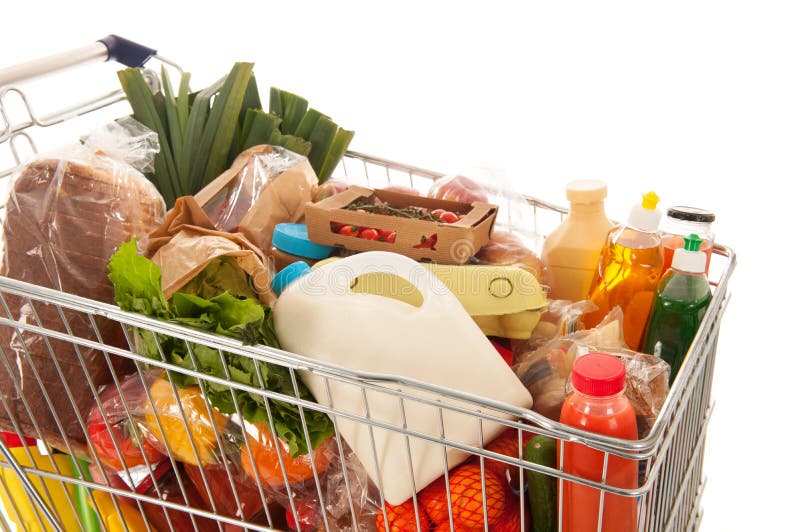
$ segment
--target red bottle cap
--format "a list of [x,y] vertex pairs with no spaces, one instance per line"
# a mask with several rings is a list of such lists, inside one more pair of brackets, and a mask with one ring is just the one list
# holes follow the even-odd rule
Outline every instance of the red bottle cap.
[[572,367],[572,384],[575,390],[586,395],[601,397],[618,394],[624,387],[625,379],[625,365],[616,357],[607,353],[593,352],[577,358]]

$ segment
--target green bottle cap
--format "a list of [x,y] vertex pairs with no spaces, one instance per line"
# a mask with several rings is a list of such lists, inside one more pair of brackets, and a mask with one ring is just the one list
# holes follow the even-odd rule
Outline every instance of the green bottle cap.
[[692,233],[684,238],[684,249],[688,251],[696,252],[700,250],[700,247],[703,241],[697,234]]

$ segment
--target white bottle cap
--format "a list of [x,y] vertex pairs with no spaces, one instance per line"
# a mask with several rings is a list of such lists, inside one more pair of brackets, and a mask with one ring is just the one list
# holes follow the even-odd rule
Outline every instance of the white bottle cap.
[[649,192],[643,195],[642,201],[640,205],[635,205],[631,210],[628,220],[628,225],[636,229],[647,232],[655,232],[658,228],[661,216],[661,211],[656,208],[659,198],[654,192]]
[[693,273],[701,273],[705,271],[707,257],[705,253],[699,250],[703,240],[696,234],[692,234],[684,238],[684,248],[675,249],[671,267],[682,272]]

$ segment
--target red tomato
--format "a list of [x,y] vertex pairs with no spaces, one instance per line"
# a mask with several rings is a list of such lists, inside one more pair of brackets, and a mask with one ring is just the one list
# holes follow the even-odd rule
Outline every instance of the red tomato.
[[331,230],[335,233],[339,233],[339,231],[343,225],[343,224],[336,222],[330,222],[330,226]]
[[453,223],[457,221],[458,221],[458,217],[459,216],[454,213],[449,211],[444,211],[439,217],[439,221],[445,223]]
[[316,504],[310,501],[295,499],[294,506],[297,513],[298,520],[296,521],[290,505],[287,505],[285,509],[285,516],[288,528],[297,532],[307,532],[316,530],[321,521]]
[[[115,387],[109,387],[100,395],[100,403],[94,405],[87,419],[87,429],[90,442],[96,453],[99,460],[116,471],[149,463],[152,465],[158,463],[164,456],[142,433],[138,434],[138,442],[133,436],[129,418],[125,412],[119,389]],[[144,387],[139,379],[129,379],[121,385],[127,403],[131,404],[144,394]],[[103,413],[109,425],[103,420]]]
[[348,225],[344,225],[339,228],[340,229],[336,232],[341,235],[346,236],[359,237],[359,230],[358,226]]
[[391,230],[378,229],[379,240],[390,243],[394,243],[396,238],[396,232]]
[[379,236],[378,231],[373,228],[364,228],[360,230],[358,235],[360,239],[361,238],[369,240],[378,240]]
[[444,209],[439,208],[434,210],[429,213],[434,216],[435,219],[439,220],[442,215],[447,212],[449,212]]
[[[90,421],[87,427],[91,444],[97,454],[99,460],[116,471],[120,471],[140,465],[144,465],[148,462],[152,465],[157,463],[163,458],[163,454],[150,443],[143,435],[139,435],[139,440],[141,447],[137,446],[136,442],[124,428],[118,425],[108,428],[98,414],[97,421]],[[115,440],[119,449],[118,451],[114,445]]]

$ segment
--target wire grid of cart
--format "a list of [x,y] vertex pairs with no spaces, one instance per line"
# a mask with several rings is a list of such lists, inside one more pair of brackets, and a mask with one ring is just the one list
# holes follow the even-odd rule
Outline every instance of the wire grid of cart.
[[[21,437],[44,438],[37,430],[22,432],[21,426],[36,428],[41,421],[26,403],[26,393],[13,365],[27,365],[34,370],[40,363],[25,346],[31,342],[45,342],[45,355],[56,368],[64,362],[65,345],[78,366],[87,351],[101,352],[117,387],[127,376],[117,371],[119,358],[127,360],[135,378],[141,379],[149,404],[154,404],[146,383],[154,371],[162,370],[179,405],[176,375],[194,376],[202,392],[209,386],[228,387],[241,420],[234,394],[243,393],[259,398],[268,413],[268,424],[274,429],[271,405],[278,400],[304,411],[325,412],[334,422],[335,454],[326,467],[312,460],[313,478],[301,485],[291,482],[283,458],[278,454],[283,483],[274,487],[258,485],[256,497],[261,510],[248,519],[229,509],[231,498],[237,508],[254,493],[241,493],[241,465],[225,460],[219,465],[198,467],[199,485],[192,487],[184,474],[176,474],[176,496],[160,493],[156,464],[120,472],[124,484],[114,483],[103,467],[92,473],[66,470],[56,463],[57,451],[24,446],[16,452],[0,440],[0,488],[10,521],[28,521],[40,529],[64,529],[66,521],[82,524],[74,493],[82,488],[95,509],[106,496],[124,529],[130,511],[150,516],[159,512],[168,529],[268,530],[285,528],[283,505],[299,520],[299,492],[317,508],[325,530],[370,530],[375,528],[375,512],[387,516],[382,484],[394,479],[380,478],[373,484],[351,465],[354,459],[339,431],[340,422],[356,422],[371,433],[374,460],[379,460],[373,433],[383,430],[404,435],[407,453],[393,458],[409,463],[409,482],[414,482],[409,448],[415,438],[440,446],[443,472],[452,468],[447,451],[458,450],[479,466],[483,476],[481,492],[486,495],[485,473],[490,460],[509,465],[511,483],[519,488],[520,527],[525,527],[525,471],[533,470],[557,479],[559,485],[569,481],[587,486],[601,494],[601,503],[607,493],[636,499],[639,530],[695,530],[702,519],[703,465],[707,425],[713,408],[711,393],[718,335],[729,295],[726,288],[736,260],[731,248],[715,245],[710,277],[714,295],[696,338],[647,438],[634,441],[616,440],[564,426],[534,412],[398,376],[361,373],[268,347],[251,345],[122,311],[115,306],[7,278],[0,278],[0,327],[11,329],[20,341],[22,356],[11,357],[9,346],[0,346],[0,378],[13,381],[17,397],[0,396],[0,405]],[[277,394],[263,386],[246,386],[228,378],[211,377],[197,369],[175,366],[163,350],[159,361],[140,355],[135,336],[167,335],[185,344],[190,354],[201,346],[217,353],[221,360],[231,354],[249,357],[255,365],[272,364],[288,369],[296,394]],[[37,116],[21,88],[0,85],[0,147],[11,148],[14,165],[22,163],[19,147],[23,141],[31,153],[36,151],[34,140],[39,130],[60,128],[78,116],[90,117],[113,105],[117,117],[127,113],[123,95],[111,93],[46,117]],[[539,434],[553,437],[561,450],[565,442],[579,442],[603,453],[606,464],[611,455],[636,460],[641,476],[637,488],[618,488],[605,480],[590,481],[522,458],[523,440]],[[369,416],[371,397],[392,398],[403,415],[410,404],[423,404],[438,412],[440,421],[448,411],[468,416],[474,422],[477,446],[449,439],[442,421],[437,435]],[[349,151],[336,172],[354,182],[380,186],[390,183],[425,188],[441,174]],[[330,395],[311,401],[300,397],[297,385],[305,371],[325,380],[326,386],[345,386],[362,399],[362,413],[337,409]],[[24,382],[48,400],[52,412],[83,418],[71,396],[63,372],[58,370],[62,383]],[[485,449],[482,426],[494,422],[514,432],[520,451],[517,456],[507,456]],[[536,236],[545,235],[559,223],[566,211],[549,203],[528,197]],[[238,431],[244,446],[250,445],[244,424],[232,422],[212,436],[220,449],[231,432]],[[98,463],[93,446],[77,449],[66,436],[57,450]],[[83,60],[102,58],[108,51],[98,45],[85,49]],[[27,320],[13,314],[9,301],[13,299],[30,309]],[[13,97],[22,102],[22,118],[13,120],[8,112]],[[425,530],[419,497],[412,497],[416,525]],[[180,429],[190,433],[192,422],[181,407]],[[55,70],[69,64],[63,60],[38,66],[38,70]],[[60,325],[42,324],[41,313],[59,316]],[[86,384],[97,401],[101,392],[85,372]],[[124,334],[124,340],[100,333],[109,330],[108,323]],[[177,472],[182,468],[178,458],[169,452],[168,463]],[[132,489],[148,476],[150,492]],[[90,324],[78,333],[69,326],[76,320]],[[126,417],[134,424],[137,415],[124,404]],[[189,437],[192,455],[199,458],[201,451]],[[81,421],[80,431],[88,442],[88,426]],[[448,504],[448,519],[452,528],[453,504]],[[303,417],[307,447],[312,448]],[[169,429],[157,421],[162,434]],[[146,529],[158,529],[145,520]],[[363,511],[369,505],[378,510]]]

